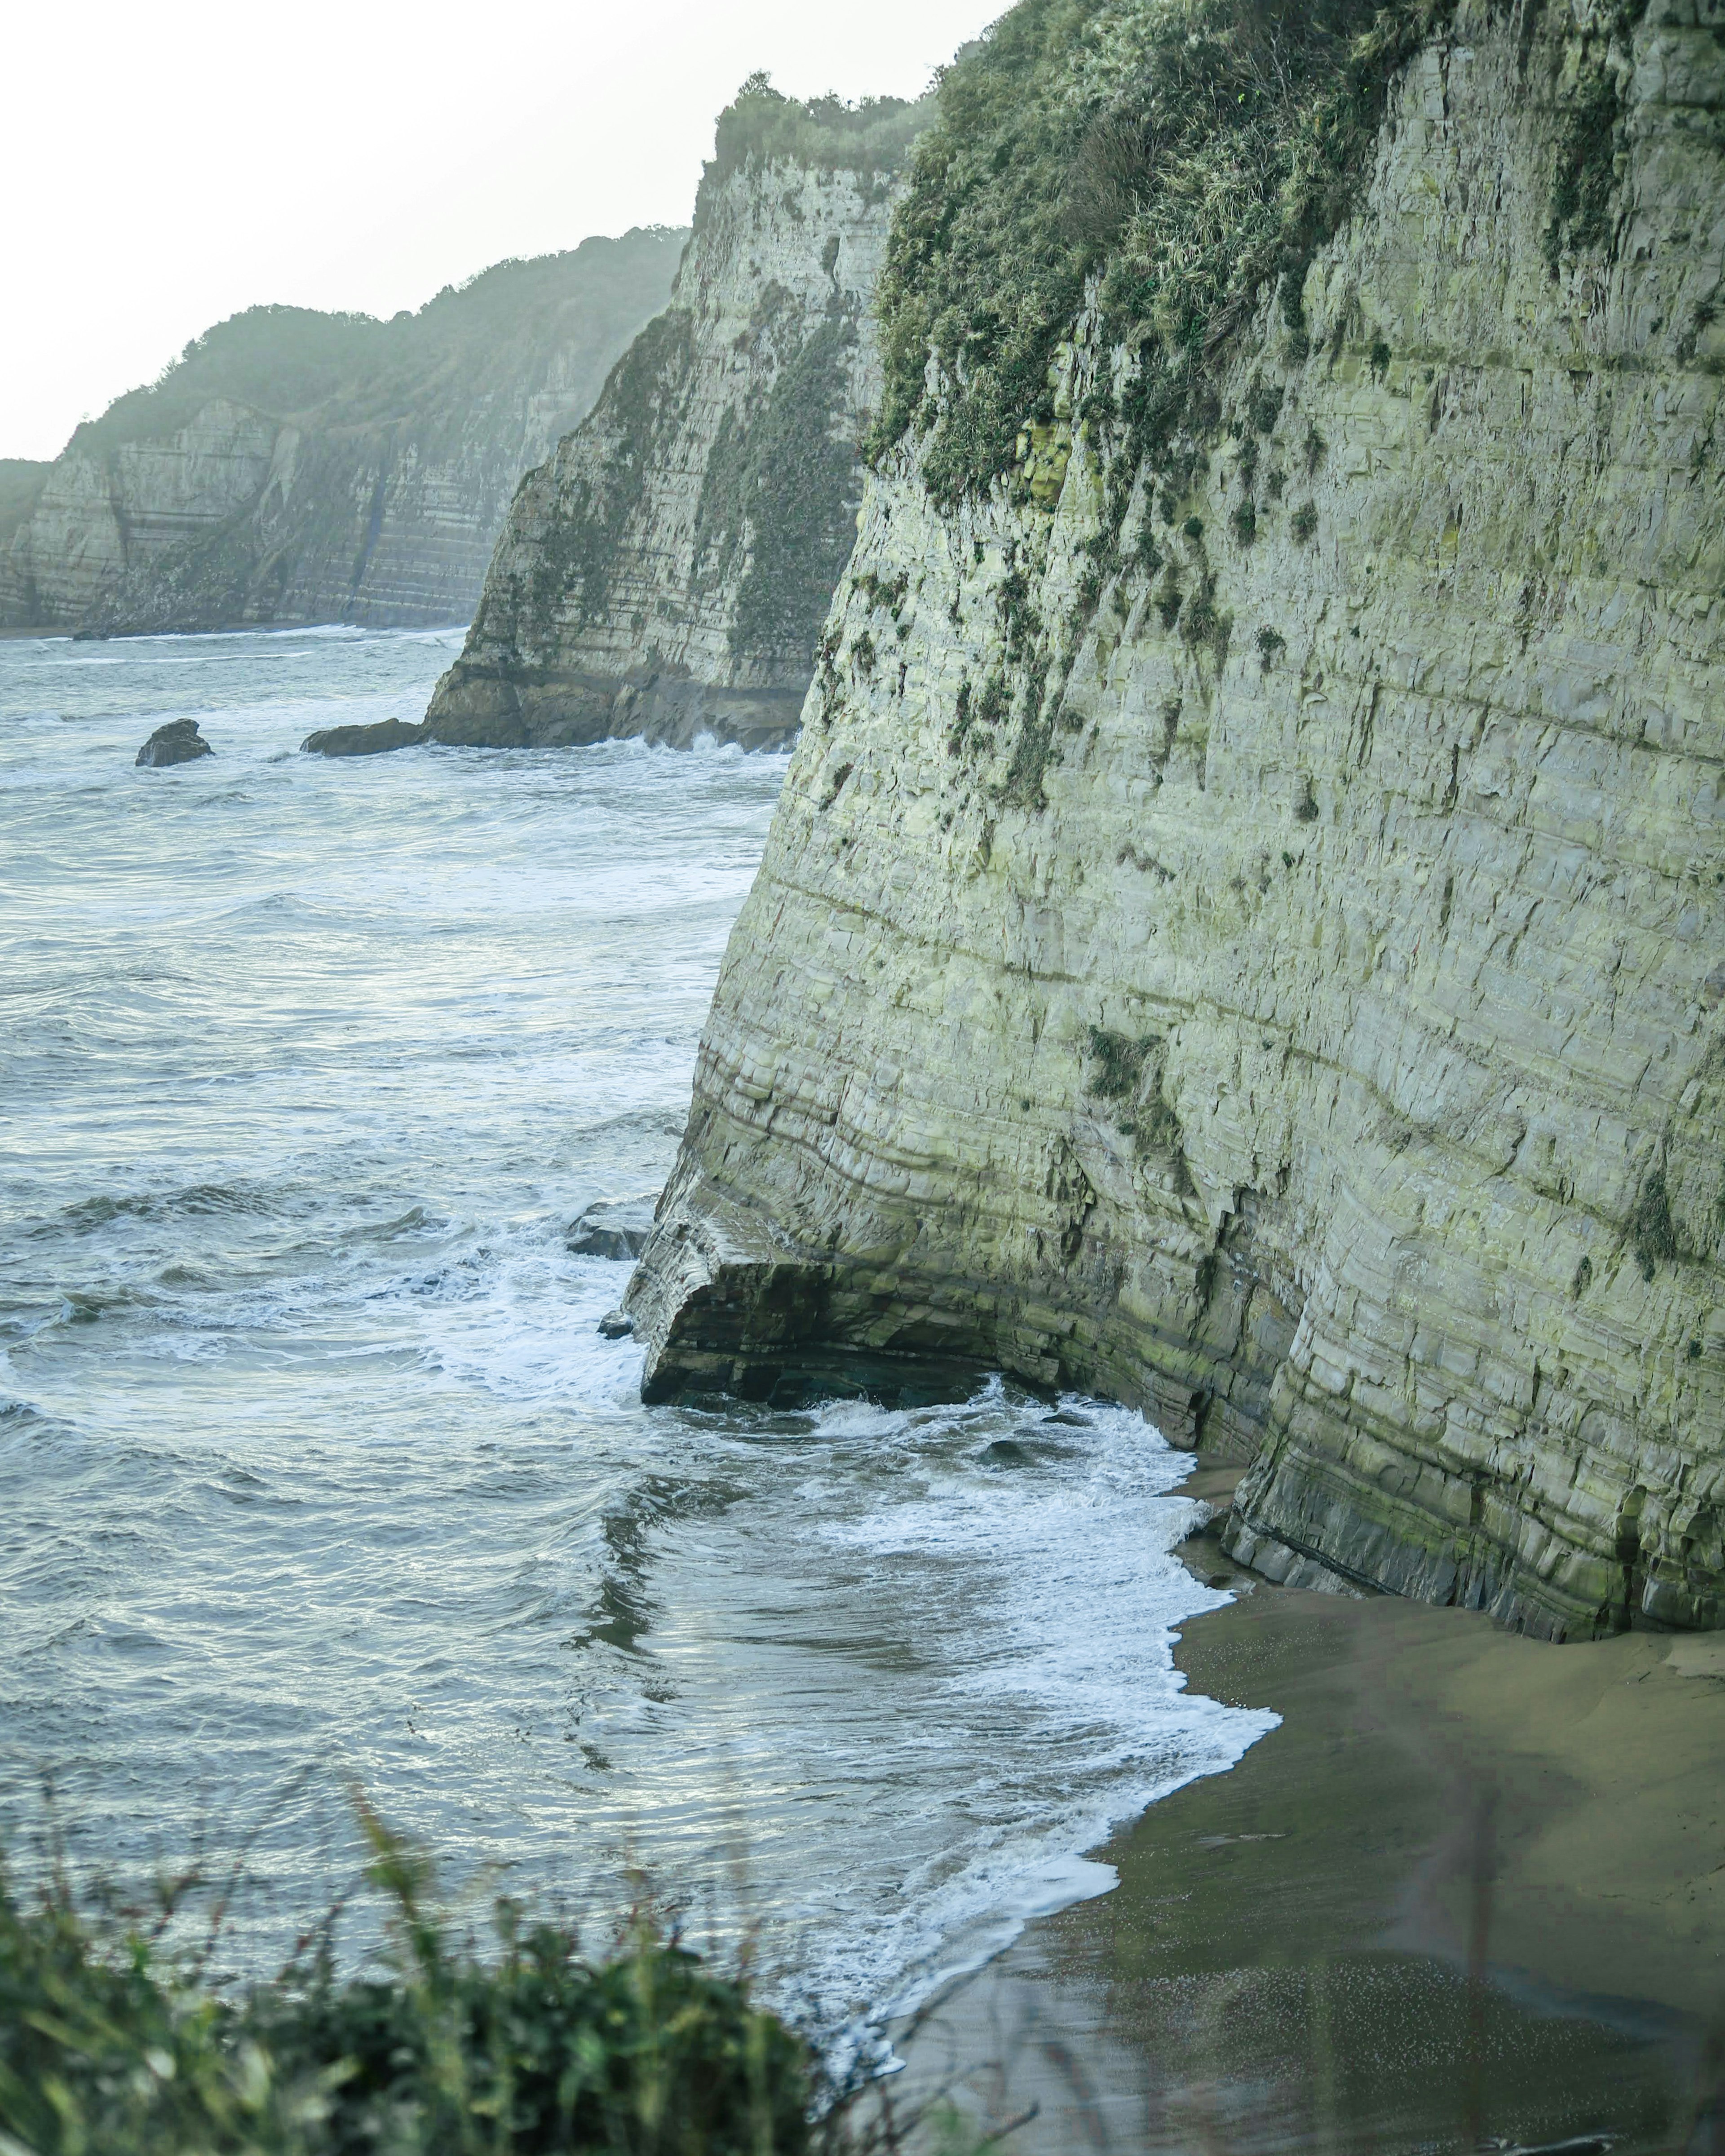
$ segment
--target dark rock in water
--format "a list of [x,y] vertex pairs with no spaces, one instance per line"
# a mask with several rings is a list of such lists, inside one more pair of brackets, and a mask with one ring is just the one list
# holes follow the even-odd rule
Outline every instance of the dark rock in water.
[[212,747],[201,735],[197,721],[182,718],[158,727],[140,749],[135,760],[137,767],[160,767],[184,762],[214,753]]
[[452,716],[430,711],[423,723],[426,737],[447,746],[490,748],[503,748],[562,745],[559,742],[538,740],[516,714],[507,709],[484,711],[469,711]]
[[619,1310],[614,1310],[599,1321],[598,1330],[607,1339],[619,1339],[632,1336],[634,1330],[634,1320]]
[[588,1207],[567,1230],[567,1245],[571,1253],[632,1261],[640,1256],[651,1229],[657,1193],[621,1200],[599,1202]]
[[411,725],[396,718],[369,724],[349,725],[312,732],[301,744],[302,752],[319,753],[330,757],[361,756],[382,753],[419,744],[429,737],[424,724]]

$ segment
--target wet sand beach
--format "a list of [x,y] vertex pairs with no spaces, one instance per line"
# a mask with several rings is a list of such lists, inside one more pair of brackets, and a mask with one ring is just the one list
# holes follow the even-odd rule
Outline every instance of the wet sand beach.
[[[1031,1926],[1013,1948],[948,2000],[906,2046],[908,2088],[953,2078],[966,2106],[999,2123],[1037,2104],[1008,2144],[1017,2149],[1401,2150],[1534,2146],[1604,2134],[1622,2150],[1725,2148],[1710,2097],[1720,2070],[1712,2035],[1725,2014],[1725,1637],[1635,1633],[1602,1643],[1554,1647],[1507,1634],[1476,1613],[1243,1583],[1237,1601],[1188,1625],[1177,1658],[1193,1690],[1284,1717],[1230,1772],[1189,1784],[1096,1853],[1120,1872],[1116,1891]],[[1211,1532],[1188,1544],[1189,1562],[1207,1578],[1231,1570]],[[1224,1503],[1233,1474],[1202,1468],[1193,1487]]]

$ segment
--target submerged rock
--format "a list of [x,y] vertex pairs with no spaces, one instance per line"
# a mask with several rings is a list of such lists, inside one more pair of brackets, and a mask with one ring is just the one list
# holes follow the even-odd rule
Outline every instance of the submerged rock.
[[599,1202],[588,1207],[569,1229],[566,1244],[571,1253],[632,1261],[641,1255],[651,1230],[657,1193],[621,1200]]
[[212,746],[202,737],[197,721],[182,718],[158,727],[137,752],[135,761],[137,767],[160,767],[185,762],[214,753]]

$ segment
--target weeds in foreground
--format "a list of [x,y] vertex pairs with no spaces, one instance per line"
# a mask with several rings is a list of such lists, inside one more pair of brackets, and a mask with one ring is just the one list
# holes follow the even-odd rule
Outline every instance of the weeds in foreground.
[[228,1894],[218,1894],[200,1953],[168,1944],[197,1875],[162,1880],[151,1909],[105,1912],[74,1891],[62,1860],[32,1898],[0,1866],[0,2156],[506,2156],[578,2150],[632,2156],[875,2156],[926,2128],[943,2156],[967,2156],[984,2145],[942,2091],[906,2114],[860,2076],[840,2092],[823,2088],[818,2057],[805,2039],[751,1999],[747,1971],[716,1973],[644,1907],[630,1912],[605,1957],[588,1960],[568,1927],[526,1920],[517,1903],[499,1899],[487,1948],[455,1930],[436,1903],[429,1862],[356,1799],[371,1855],[366,1877],[388,1914],[382,1974],[342,1974],[332,1948],[338,1906],[273,1979],[228,1999],[205,1980]]

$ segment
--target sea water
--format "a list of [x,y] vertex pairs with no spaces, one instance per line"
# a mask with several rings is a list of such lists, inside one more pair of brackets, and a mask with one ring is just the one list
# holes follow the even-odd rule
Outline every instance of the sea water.
[[[1188,1695],[1170,1658],[1180,1621],[1218,1601],[1169,1552],[1194,1519],[1181,1459],[1136,1414],[1081,1399],[1050,1406],[999,1380],[956,1407],[642,1408],[638,1348],[598,1335],[628,1268],[568,1250],[567,1229],[589,1202],[655,1191],[675,1159],[701,1024],[729,930],[762,852],[785,759],[725,750],[413,751],[341,762],[299,752],[313,727],[419,715],[460,634],[331,630],[112,642],[0,641],[0,1829],[30,1846],[46,1773],[75,1856],[126,1881],[160,1863],[243,1856],[252,1884],[233,1950],[265,1966],[352,1877],[356,1793],[433,1853],[457,1902],[505,1892],[601,1927],[639,1892],[724,1953],[745,1941],[773,1997],[827,2036],[880,2017],[1005,1943],[1028,1916],[1106,1889],[1113,1875],[1085,1853],[1159,1794],[1230,1765],[1273,1719]],[[189,714],[217,753],[167,771],[135,768],[135,750],[158,723]]]

